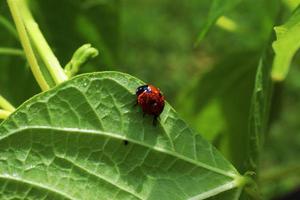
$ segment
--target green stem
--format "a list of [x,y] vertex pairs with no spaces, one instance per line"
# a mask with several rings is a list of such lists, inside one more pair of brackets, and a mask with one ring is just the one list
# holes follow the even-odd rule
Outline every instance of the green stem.
[[14,111],[15,111],[14,105],[13,107],[4,97],[0,95],[0,107],[7,111],[13,112]]
[[5,119],[12,113],[10,111],[0,109],[0,119]]
[[29,10],[25,0],[19,1],[21,0],[14,0],[18,2],[21,14],[22,14],[24,24],[29,35],[37,50],[45,64],[56,84],[58,84],[62,82],[67,80],[68,78],[61,66],[59,62],[53,53],[37,24],[33,18]]
[[9,23],[11,22],[9,21],[4,17],[0,15],[0,25],[1,25],[5,28],[18,40],[19,40],[17,31],[16,30],[13,25],[14,24]]
[[16,26],[20,39],[22,45],[26,56],[34,76],[42,90],[45,91],[49,89],[50,88],[48,84],[44,78],[42,73],[40,69],[32,48],[30,42],[25,26],[23,22],[22,16],[20,12],[19,5],[22,0],[7,0],[12,16],[16,25]]
[[19,49],[13,48],[0,47],[0,55],[11,55],[22,56],[23,58],[24,54],[23,50]]

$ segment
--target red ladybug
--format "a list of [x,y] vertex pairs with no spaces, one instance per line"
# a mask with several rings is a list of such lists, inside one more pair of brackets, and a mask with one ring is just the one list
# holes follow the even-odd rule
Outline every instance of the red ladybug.
[[152,85],[142,85],[136,89],[137,103],[139,105],[140,105],[143,111],[144,115],[147,114],[152,115],[154,116],[153,121],[153,125],[156,125],[157,121],[157,119],[161,113],[163,111],[165,102],[164,101],[164,97],[161,93],[159,89]]

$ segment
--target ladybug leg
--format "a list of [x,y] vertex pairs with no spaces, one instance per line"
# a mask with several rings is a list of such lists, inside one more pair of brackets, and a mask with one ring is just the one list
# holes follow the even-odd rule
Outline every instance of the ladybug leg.
[[154,125],[152,126],[157,126],[158,116],[156,115],[154,115],[152,124]]
[[147,115],[145,114],[147,113],[143,112],[143,118]]
[[138,105],[138,101],[136,100],[134,105],[132,106],[135,107]]
[[123,142],[125,146],[128,145],[128,141],[126,140],[123,141]]

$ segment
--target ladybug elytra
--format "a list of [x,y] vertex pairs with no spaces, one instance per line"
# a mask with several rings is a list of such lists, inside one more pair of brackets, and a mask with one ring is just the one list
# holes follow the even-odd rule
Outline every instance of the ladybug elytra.
[[140,105],[145,116],[145,114],[153,115],[153,125],[156,125],[157,121],[157,119],[161,113],[163,111],[165,102],[164,101],[164,97],[161,93],[159,89],[152,85],[141,85],[143,86],[139,86],[136,90],[137,102],[138,105]]

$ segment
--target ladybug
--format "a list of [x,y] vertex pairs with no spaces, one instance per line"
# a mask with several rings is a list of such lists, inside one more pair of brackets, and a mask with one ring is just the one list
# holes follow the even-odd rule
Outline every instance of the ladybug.
[[152,85],[141,85],[143,86],[139,86],[136,90],[136,95],[137,99],[136,106],[137,104],[141,106],[143,113],[143,117],[145,114],[152,115],[153,115],[153,125],[155,126],[157,123],[157,119],[162,112],[164,108],[165,102],[164,97],[161,93],[159,89]]

